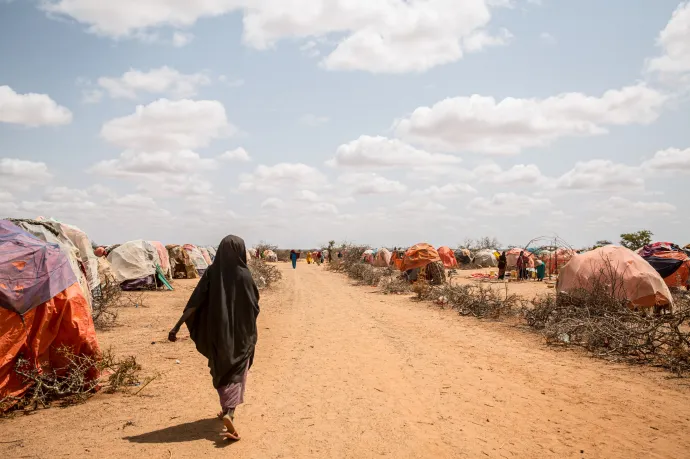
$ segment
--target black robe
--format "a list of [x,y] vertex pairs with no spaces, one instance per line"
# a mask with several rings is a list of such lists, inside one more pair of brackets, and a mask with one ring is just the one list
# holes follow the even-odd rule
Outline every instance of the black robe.
[[247,266],[245,242],[237,236],[227,236],[221,242],[218,248],[215,260],[205,272],[191,296],[185,309],[195,309],[194,313],[185,322],[198,351],[208,359],[208,363],[215,388],[232,383],[241,382],[245,369],[252,364],[257,337],[256,319],[259,313],[259,293]]

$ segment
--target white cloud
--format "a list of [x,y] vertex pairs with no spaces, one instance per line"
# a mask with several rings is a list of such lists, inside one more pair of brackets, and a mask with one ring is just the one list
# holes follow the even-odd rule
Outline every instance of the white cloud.
[[453,166],[461,163],[461,159],[455,156],[442,154],[434,154],[413,147],[397,139],[390,139],[379,136],[374,137],[363,135],[357,139],[338,147],[334,158],[328,161],[328,165],[340,167],[359,168],[413,168],[426,169],[438,166]]
[[149,179],[153,176],[185,176],[197,171],[211,170],[216,166],[216,162],[212,159],[203,158],[197,153],[188,150],[184,150],[167,152],[163,151],[148,152],[133,151],[129,150],[124,152],[116,159],[101,161],[92,167],[91,171],[100,175],[109,176],[134,178],[138,177]]
[[183,47],[190,43],[194,39],[194,35],[190,33],[176,32],[173,35],[172,42],[175,47]]
[[489,198],[481,197],[474,198],[468,205],[468,210],[477,214],[484,215],[501,217],[514,216],[528,216],[534,211],[540,211],[545,212],[551,205],[551,201],[544,198],[537,198],[524,195],[520,195],[512,193],[498,193]]
[[488,163],[476,167],[471,174],[482,182],[511,186],[518,185],[540,185],[546,182],[547,178],[542,174],[538,166],[531,164],[526,165],[522,164],[515,165],[507,170],[503,170],[497,163]]
[[407,187],[398,181],[388,179],[377,174],[371,173],[351,173],[342,175],[338,178],[338,182],[344,186],[350,193],[358,195],[370,195],[397,194],[405,192]]
[[257,49],[268,49],[281,39],[294,38],[320,39],[331,34],[344,35],[332,52],[323,59],[322,65],[329,69],[362,70],[380,73],[418,72],[459,60],[465,51],[473,51],[505,41],[506,31],[497,37],[491,37],[485,30],[491,19],[490,6],[506,6],[505,2],[482,0],[377,1],[359,0],[312,0],[295,3],[281,0],[205,0],[201,2],[182,2],[177,0],[46,0],[40,6],[51,15],[70,17],[87,26],[89,32],[116,38],[138,38],[147,41],[158,41],[156,33],[152,29],[170,26],[179,29],[191,26],[200,18],[218,16],[240,10],[244,12],[244,43]]
[[412,196],[421,197],[436,200],[441,200],[452,199],[460,196],[479,193],[474,187],[467,184],[454,184],[450,183],[440,187],[434,185],[422,190],[416,190],[412,192]]
[[52,99],[48,95],[32,93],[24,94],[18,94],[13,89],[8,86],[0,86],[0,122],[23,125],[33,127],[49,125],[65,125],[71,123],[73,117],[71,111],[64,107],[59,105]]
[[259,165],[252,174],[241,174],[239,189],[241,191],[255,191],[263,193],[279,193],[284,189],[302,189],[309,190],[318,189],[324,187],[327,182],[326,178],[321,172],[314,168],[305,164],[299,163],[281,163],[271,166]]
[[147,105],[138,105],[134,114],[111,120],[104,124],[101,130],[102,137],[110,143],[129,149],[144,151],[157,151],[190,149],[207,146],[212,140],[230,135],[236,130],[228,121],[223,105],[217,101],[197,101],[189,100],[171,101],[164,98]]
[[507,155],[520,153],[525,148],[545,146],[562,137],[571,136],[588,136],[607,133],[607,126],[651,123],[657,119],[661,108],[666,99],[664,95],[642,84],[608,91],[600,97],[594,97],[579,93],[566,93],[544,99],[527,99],[507,98],[497,102],[494,98],[477,95],[444,99],[431,107],[418,107],[408,118],[397,121],[395,125],[396,132],[401,138],[433,148],[449,151],[465,151]]
[[245,81],[242,79],[231,79],[225,75],[221,75],[218,77],[218,81],[224,84],[229,87],[239,87],[244,85]]
[[49,173],[47,165],[44,163],[12,158],[0,158],[0,188],[15,189],[27,189],[36,184],[41,184],[51,179],[52,175]]
[[478,31],[468,36],[464,40],[464,47],[469,52],[475,52],[483,50],[485,48],[493,46],[503,46],[509,44],[513,37],[512,33],[506,29],[501,29],[498,35],[490,35],[487,31],[483,30]]
[[620,197],[612,197],[607,200],[598,203],[594,205],[594,209],[609,218],[616,219],[634,216],[642,217],[646,214],[667,215],[675,213],[678,209],[674,205],[662,202],[651,202],[633,201]]
[[240,147],[233,150],[229,150],[218,156],[218,160],[219,159],[226,161],[247,162],[251,161],[251,157],[245,149]]
[[261,207],[267,209],[279,209],[284,207],[284,201],[278,198],[270,197],[272,198],[268,198],[262,202]]
[[311,127],[317,127],[326,124],[330,121],[330,118],[326,116],[321,116],[310,114],[306,114],[301,116],[299,120],[300,124]]
[[89,104],[94,104],[98,103],[102,100],[103,96],[103,91],[96,89],[86,89],[82,91],[82,103]]
[[317,202],[321,200],[321,199],[318,194],[310,190],[299,190],[295,195],[295,199],[296,199],[300,201],[313,202]]
[[111,98],[123,98],[135,100],[139,97],[139,93],[147,93],[159,95],[165,95],[176,98],[187,98],[195,96],[198,92],[199,87],[211,84],[210,78],[203,73],[181,74],[178,70],[165,66],[144,72],[133,68],[119,77],[102,77],[98,79],[98,85],[109,93]]
[[660,74],[663,78],[673,80],[679,78],[687,80],[690,78],[690,2],[686,1],[680,4],[674,12],[666,27],[661,31],[657,39],[657,44],[662,50],[662,54],[655,58],[648,60],[646,64],[646,69],[650,72],[654,72]]
[[403,202],[395,206],[396,209],[402,211],[407,212],[411,212],[415,214],[424,213],[436,213],[446,211],[447,207],[439,203],[426,200],[412,199]]
[[577,162],[573,169],[567,172],[553,182],[552,185],[555,189],[564,190],[578,190],[589,191],[635,189],[644,189],[644,179],[639,168],[629,166],[607,160],[591,160],[584,162]]
[[551,34],[547,32],[542,32],[539,36],[540,40],[544,43],[550,45],[555,45],[557,42],[556,38]]
[[684,149],[684,150],[672,148],[656,152],[652,159],[643,162],[641,166],[644,170],[660,172],[667,172],[671,173],[676,172],[690,173],[690,148]]

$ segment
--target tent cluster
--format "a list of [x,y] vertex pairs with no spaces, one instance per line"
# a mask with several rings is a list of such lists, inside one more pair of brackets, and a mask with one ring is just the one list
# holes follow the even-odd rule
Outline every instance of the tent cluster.
[[690,245],[683,249],[677,245],[669,242],[657,242],[644,246],[636,252],[653,267],[664,280],[667,286],[671,288],[680,288],[689,286],[690,270]]
[[[83,245],[85,235],[75,227],[71,227],[55,222],[46,222],[44,226],[36,221],[17,224],[7,220],[0,220],[0,357],[0,401],[20,398],[30,387],[30,383],[14,371],[20,358],[24,359],[26,367],[58,372],[66,366],[66,356],[57,351],[66,348],[73,354],[83,356],[98,356],[99,350],[89,300],[91,296],[90,285],[96,292],[98,285],[98,264],[89,245]],[[93,369],[86,375],[91,381],[99,377],[97,370]],[[49,242],[25,230],[22,226],[32,228]],[[79,239],[75,245],[66,234]],[[80,252],[77,247],[85,248],[88,254]],[[8,404],[4,404],[3,409],[9,408]]]
[[[134,240],[106,247],[94,245],[85,232],[75,226],[52,219],[39,217],[35,219],[16,219],[0,220],[0,356],[0,400],[9,397],[19,397],[28,390],[29,384],[17,375],[14,369],[21,354],[34,368],[57,369],[65,367],[57,350],[66,346],[76,355],[97,355],[99,351],[92,317],[94,306],[111,287],[130,290],[166,288],[172,291],[172,279],[192,279],[200,276],[214,260],[216,253],[214,248],[188,244],[166,246],[157,241]],[[97,373],[89,376],[97,379]]]

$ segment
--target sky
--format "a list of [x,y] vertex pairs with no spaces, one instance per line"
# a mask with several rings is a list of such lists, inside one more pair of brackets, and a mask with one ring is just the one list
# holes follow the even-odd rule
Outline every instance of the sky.
[[250,245],[264,241],[284,247],[315,247],[332,240],[383,246],[405,246],[420,242],[456,246],[467,238],[495,237],[504,245],[524,245],[535,237],[556,235],[577,248],[604,239],[618,241],[620,233],[650,229],[656,239],[690,244],[690,41],[690,1],[669,0],[203,0],[0,0],[0,217],[51,217],[78,226],[102,245],[136,239],[214,245],[226,234],[238,234]]

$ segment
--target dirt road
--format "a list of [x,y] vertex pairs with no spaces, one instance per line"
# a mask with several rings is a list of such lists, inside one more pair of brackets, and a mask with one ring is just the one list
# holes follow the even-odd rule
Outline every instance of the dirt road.
[[284,279],[273,291],[263,293],[257,357],[249,379],[246,403],[238,411],[237,425],[244,439],[230,446],[217,441],[220,424],[214,417],[219,407],[205,362],[195,351],[184,327],[176,344],[164,341],[194,285],[191,281],[175,282],[175,293],[152,292],[143,307],[122,310],[120,327],[99,336],[102,347],[112,346],[118,354],[135,354],[148,374],[162,374],[137,396],[99,394],[83,405],[63,409],[55,408],[1,422],[0,457],[198,458],[205,457],[260,458],[353,458],[376,457],[407,458],[544,458],[681,458],[690,455],[690,392],[687,381],[669,379],[666,373],[604,363],[570,351],[558,351],[545,347],[538,338],[505,325],[462,318],[453,313],[399,296],[382,296],[370,288],[352,286],[345,277],[302,263],[295,272],[283,263]]

